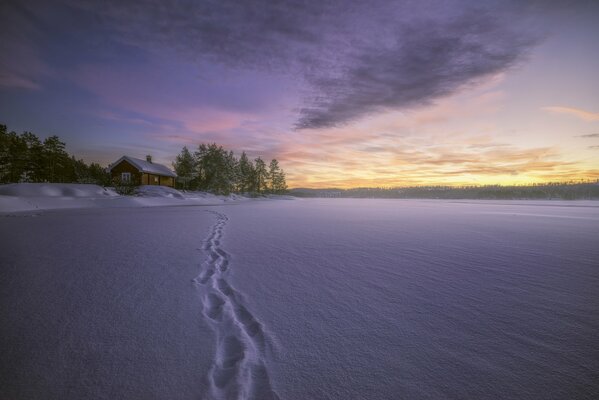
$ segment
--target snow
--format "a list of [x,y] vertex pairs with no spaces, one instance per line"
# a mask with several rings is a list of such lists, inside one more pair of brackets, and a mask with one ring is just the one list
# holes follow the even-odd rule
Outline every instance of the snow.
[[[95,208],[14,213],[0,217],[0,294],[3,306],[0,315],[0,398],[161,398],[252,399],[446,398],[593,399],[599,397],[599,349],[595,338],[599,327],[599,202],[536,201],[532,202],[338,199],[307,199],[292,201],[221,202],[214,206]],[[158,197],[161,201],[189,201],[185,199]]]
[[6,196],[29,197],[104,197],[117,196],[118,194],[111,189],[104,188],[97,185],[89,184],[67,184],[45,183],[20,183],[18,184],[10,184],[0,185],[0,196]]
[[201,211],[189,211],[187,207],[164,207],[157,213],[155,208],[132,208],[52,210],[40,213],[35,217],[0,217],[0,266],[0,296],[2,300],[0,315],[0,399],[189,399],[204,391],[204,377],[211,364],[214,345],[212,330],[199,316],[200,299],[192,279],[196,275],[201,253],[196,249],[213,220]]
[[228,202],[237,202],[249,200],[244,197],[236,195],[224,196],[218,196],[203,192],[181,192],[170,187],[149,185],[140,186],[135,196],[120,196],[112,189],[90,184],[25,183],[0,185],[0,213],[34,211],[69,208],[103,208],[126,207],[174,206],[195,205],[213,205]]
[[167,167],[163,165],[132,157],[124,156],[111,165],[116,166],[123,160],[127,161],[137,168],[139,171],[152,174],[163,175],[161,176],[177,177],[177,175]]
[[183,194],[177,190],[169,187],[162,186],[144,185],[139,188],[137,192],[138,195],[144,197],[155,197],[172,198],[183,199],[185,198]]

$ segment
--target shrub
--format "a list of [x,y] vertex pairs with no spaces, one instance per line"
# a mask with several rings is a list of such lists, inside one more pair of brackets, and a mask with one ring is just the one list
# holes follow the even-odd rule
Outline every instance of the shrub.
[[118,178],[113,179],[113,185],[116,192],[122,195],[131,196],[135,194],[140,184],[138,180],[132,177],[132,179],[128,181],[124,181]]

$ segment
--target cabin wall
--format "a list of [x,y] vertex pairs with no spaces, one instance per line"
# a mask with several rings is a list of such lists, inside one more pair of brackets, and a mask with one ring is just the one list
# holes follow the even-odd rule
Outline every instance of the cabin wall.
[[160,184],[163,186],[167,186],[172,187],[174,188],[175,184],[175,182],[173,177],[167,177],[163,176],[162,175]]
[[141,185],[156,185],[174,187],[174,179],[171,177],[161,176],[147,173],[143,173],[142,178]]
[[140,173],[138,169],[126,160],[123,160],[117,165],[112,168],[111,173],[112,178],[120,181],[122,172],[130,172],[133,181],[142,185],[156,185],[174,187],[175,185],[174,178],[170,177],[153,174],[145,173]]
[[121,180],[121,174],[128,171],[131,175],[133,182],[141,182],[141,175],[137,168],[125,160],[122,160],[118,165],[114,166],[111,170],[111,176],[113,180]]

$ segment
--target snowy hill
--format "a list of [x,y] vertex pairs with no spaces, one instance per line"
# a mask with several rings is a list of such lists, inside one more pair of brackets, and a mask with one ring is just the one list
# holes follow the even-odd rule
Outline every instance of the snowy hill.
[[0,185],[0,212],[11,212],[71,208],[139,207],[181,205],[217,205],[226,202],[237,202],[249,199],[240,195],[219,196],[203,192],[181,192],[175,189],[162,186],[140,186],[135,196],[121,196],[112,189],[90,184],[44,183],[20,183]]

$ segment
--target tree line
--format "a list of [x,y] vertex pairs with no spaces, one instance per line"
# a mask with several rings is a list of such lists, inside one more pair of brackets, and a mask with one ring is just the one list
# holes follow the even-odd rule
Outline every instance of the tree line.
[[96,163],[87,164],[82,160],[69,155],[65,150],[65,143],[60,140],[58,136],[50,136],[43,140],[34,134],[26,131],[21,134],[8,130],[6,125],[0,125],[0,183],[35,182],[82,183],[93,183],[105,186],[110,185],[110,176],[103,167]]
[[[185,146],[172,164],[178,176],[177,187],[181,189],[206,191],[218,194],[243,193],[284,193],[287,189],[285,174],[276,159],[271,160],[268,165],[259,157],[251,161],[244,151],[238,159],[232,151],[228,151],[215,144],[200,144],[192,154]],[[120,182],[113,182],[107,169],[96,163],[87,164],[82,160],[68,154],[65,149],[66,144],[55,135],[42,140],[36,135],[27,131],[20,134],[8,130],[6,125],[0,125],[0,183],[35,182],[80,183],[90,183],[105,186],[114,186]]]
[[259,157],[251,161],[243,151],[238,159],[232,151],[228,151],[213,142],[212,144],[200,144],[193,153],[187,147],[183,147],[172,166],[178,175],[177,184],[180,189],[206,191],[218,194],[241,193],[274,193],[278,194],[286,192],[287,188],[285,174],[276,159],[271,160],[268,165]]
[[561,199],[565,200],[586,199],[599,199],[599,182],[563,182],[541,183],[526,185],[505,185],[463,186],[458,187],[450,186],[423,186],[388,188],[319,189],[295,189],[290,192],[293,196],[302,197],[356,198],[420,199],[482,199],[503,200],[526,199]]

